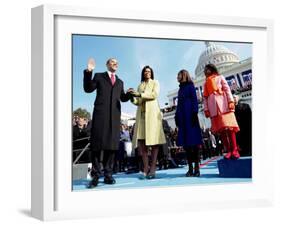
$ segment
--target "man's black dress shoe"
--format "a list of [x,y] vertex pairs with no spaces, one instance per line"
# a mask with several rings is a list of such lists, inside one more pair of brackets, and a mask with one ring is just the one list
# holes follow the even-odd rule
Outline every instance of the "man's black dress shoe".
[[115,179],[111,176],[105,176],[104,181],[105,184],[115,184],[116,183]]
[[93,176],[93,177],[89,184],[88,183],[88,188],[93,188],[97,186],[99,181],[99,177],[97,176]]
[[199,170],[195,170],[194,173],[194,177],[200,177],[200,171]]
[[187,177],[191,177],[195,174],[193,174],[193,170],[189,170],[185,175]]

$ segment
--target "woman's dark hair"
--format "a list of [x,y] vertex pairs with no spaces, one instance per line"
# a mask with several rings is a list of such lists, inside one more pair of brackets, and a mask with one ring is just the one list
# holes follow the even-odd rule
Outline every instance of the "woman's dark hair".
[[184,76],[182,77],[186,77],[186,82],[189,83],[193,83],[193,82],[190,75],[188,71],[184,69],[183,69],[179,71],[178,74],[179,75]]
[[206,71],[209,70],[210,70],[212,74],[219,74],[217,67],[213,64],[207,64],[204,69],[204,74],[206,74]]
[[148,65],[146,66],[142,69],[141,78],[141,82],[145,81],[144,73],[146,69],[150,69],[151,71],[151,79],[154,80],[154,76],[153,69],[149,66]]

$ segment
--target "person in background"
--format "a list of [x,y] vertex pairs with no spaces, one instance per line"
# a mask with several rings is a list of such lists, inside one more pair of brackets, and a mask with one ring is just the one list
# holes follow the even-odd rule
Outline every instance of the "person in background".
[[[134,153],[133,157],[129,158],[128,161],[128,169],[126,173],[134,173],[143,172],[143,163],[141,154],[138,152],[138,148],[136,147],[132,147],[132,152],[134,152]],[[130,132],[130,138],[132,141],[133,137],[135,125],[135,122],[132,127],[131,125],[129,132]]]
[[[175,115],[175,122],[178,129],[177,146],[182,146],[186,152],[189,170],[186,174],[187,177],[193,176],[200,177],[199,162],[199,150],[198,146],[202,144],[202,140],[201,131],[198,118],[198,105],[196,93],[194,85],[190,75],[188,71],[184,69],[178,72],[177,79],[180,85],[179,84],[178,98],[178,102]],[[194,167],[192,166],[194,161]]]
[[216,155],[216,147],[217,149],[216,139],[214,135],[213,135],[211,131],[209,131],[210,137],[210,144],[211,148],[210,152],[211,150],[210,156],[212,157]]
[[125,124],[121,124],[120,127],[120,138],[119,149],[116,154],[115,158],[114,171],[115,173],[120,172],[125,172],[127,169],[127,153],[125,149],[125,143],[130,141],[130,137],[129,132]]
[[85,118],[79,117],[78,118],[77,122],[76,120],[76,125],[73,126],[73,139],[74,141],[78,139],[83,138],[88,136],[87,129],[87,122]]
[[223,75],[220,75],[215,65],[211,64],[207,64],[204,69],[204,71],[206,78],[204,85],[203,101],[204,107],[204,112],[206,117],[211,119],[211,132],[215,134],[220,134],[224,145],[227,149],[227,153],[224,157],[228,159],[232,158],[237,160],[240,156],[237,145],[236,140],[236,134],[239,130],[239,128],[234,112],[235,109],[234,100],[229,86]]
[[162,145],[159,146],[158,162],[159,166],[159,170],[161,170],[164,166],[164,169],[168,169],[169,167],[169,158],[168,160],[169,154],[169,148],[171,145],[170,136],[171,138],[171,128],[169,125],[167,120],[162,119],[163,128],[166,140],[166,143]]
[[171,139],[172,147],[175,148],[176,147],[176,143],[178,134],[178,128],[176,127],[174,131],[172,133]]
[[235,114],[240,130],[237,134],[237,142],[240,149],[240,155],[247,156],[251,156],[252,154],[252,112],[250,107],[249,104],[240,102],[238,95],[233,95],[235,104]]
[[202,156],[203,160],[205,160],[210,157],[210,152],[211,148],[210,143],[210,137],[209,128],[202,127],[201,132],[203,140]]

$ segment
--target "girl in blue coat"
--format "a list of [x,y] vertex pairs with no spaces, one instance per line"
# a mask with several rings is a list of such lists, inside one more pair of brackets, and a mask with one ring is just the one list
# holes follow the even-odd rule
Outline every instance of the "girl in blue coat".
[[[176,126],[178,127],[177,145],[183,147],[187,154],[187,157],[189,169],[186,175],[187,177],[194,176],[200,177],[199,162],[199,147],[202,143],[201,131],[197,114],[198,114],[198,105],[196,93],[195,88],[188,71],[186,70],[181,70],[178,74],[177,79],[180,84],[178,94],[178,102],[175,117]],[[194,167],[192,166],[194,161]]]

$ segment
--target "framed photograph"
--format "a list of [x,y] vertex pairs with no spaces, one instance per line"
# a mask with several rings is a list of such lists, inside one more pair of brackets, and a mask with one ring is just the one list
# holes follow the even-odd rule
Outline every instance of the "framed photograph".
[[[64,6],[44,5],[32,9],[32,202],[32,216],[42,220],[85,218],[167,212],[184,212],[189,210],[236,207],[248,207],[271,205],[273,201],[273,179],[267,175],[272,169],[273,156],[273,151],[269,147],[267,120],[270,101],[267,97],[273,92],[268,88],[272,82],[273,22],[269,20],[246,18],[222,17],[142,12],[128,12]],[[211,94],[220,99],[216,105],[208,102]],[[220,79],[221,83],[210,82],[213,77]],[[217,109],[220,120],[213,113],[213,107]]]

